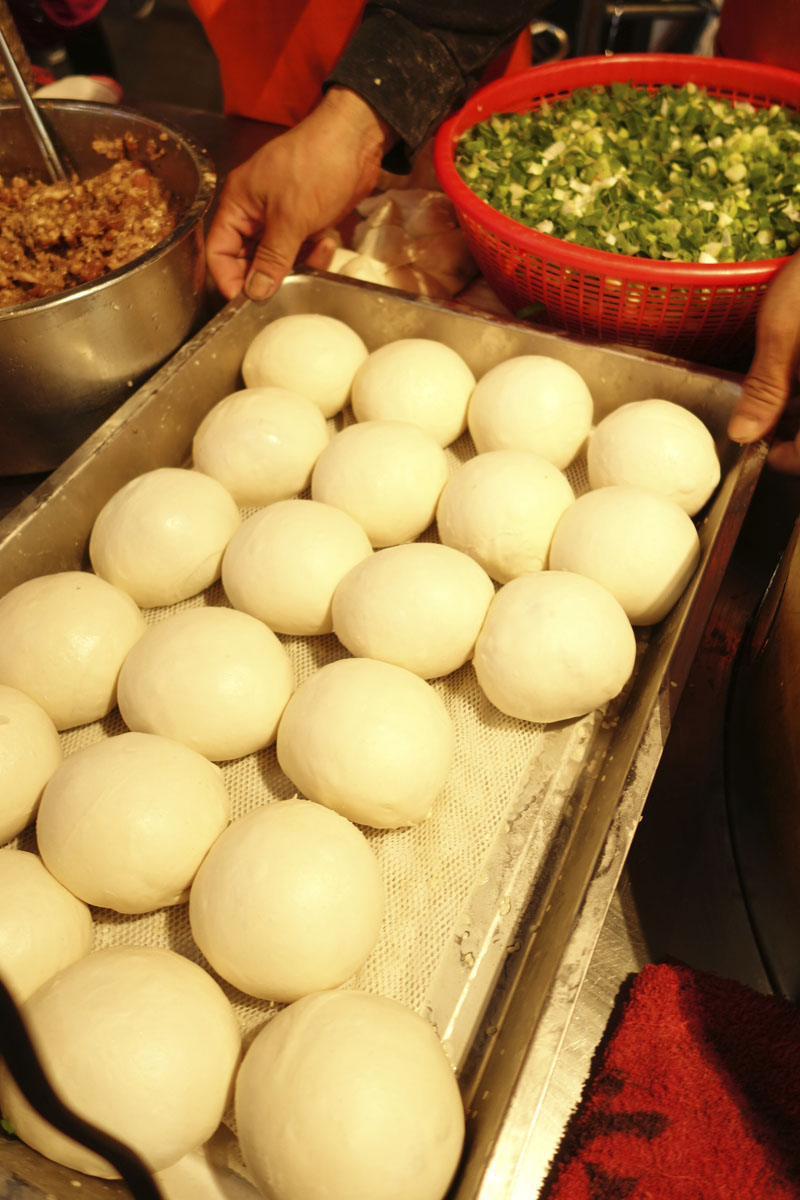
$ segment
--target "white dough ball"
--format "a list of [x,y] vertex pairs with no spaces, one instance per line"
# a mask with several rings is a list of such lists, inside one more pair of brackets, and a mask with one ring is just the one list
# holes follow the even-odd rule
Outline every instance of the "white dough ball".
[[93,920],[88,906],[76,897],[53,877],[36,854],[6,847],[0,851],[0,976],[17,1003],[21,1004],[45,981],[64,967],[89,953],[93,942]]
[[593,401],[589,388],[577,371],[566,363],[545,355],[521,355],[499,363],[482,376],[471,396],[468,413],[468,427],[478,453],[501,449],[529,450],[563,469],[574,460],[590,432],[593,413]]
[[125,722],[132,731],[160,734],[182,742],[214,761],[235,759],[269,745],[275,738],[279,718],[295,684],[290,658],[274,633],[254,617],[228,608],[208,607],[177,613],[150,627],[124,663],[119,682],[119,708]]
[[261,506],[296,495],[308,487],[314,463],[332,435],[327,422],[317,405],[307,397],[280,387],[267,386],[242,389],[227,396],[213,407],[200,424],[193,439],[193,461],[196,469],[219,481],[242,507]]
[[386,344],[372,352],[356,373],[352,389],[352,407],[357,420],[399,420],[411,422],[428,431],[441,446],[447,446],[466,429],[468,401],[475,385],[475,377],[461,356],[446,344],[427,338],[403,338]]
[[547,571],[523,575],[504,585],[495,596],[478,640],[473,661],[478,682],[491,703],[506,715],[532,722],[545,723],[568,719],[588,713],[619,694],[633,671],[636,649],[635,637],[630,623],[618,601],[596,581],[567,571]]
[[107,501],[94,522],[88,551],[95,573],[129,594],[142,609],[173,604],[199,593],[219,578],[222,558],[227,543],[242,521],[234,498],[220,483],[206,475],[180,468],[163,467],[147,472],[129,481]]
[[129,595],[90,572],[68,571],[37,577],[16,586],[0,599],[0,683],[20,689],[42,706],[60,731],[98,720],[109,713],[116,704],[117,679],[125,657],[147,628],[142,613]]
[[365,530],[342,509],[312,500],[294,499],[278,502],[263,509],[246,520],[229,545],[223,561],[222,576],[224,590],[234,608],[247,612],[263,621],[275,632],[296,635],[313,635],[331,632],[332,626],[332,599],[337,586],[349,569],[374,553]]
[[[66,1105],[79,1115],[130,1146],[153,1171],[162,1170],[204,1143],[219,1126],[231,1092],[241,1049],[239,1026],[228,999],[208,972],[170,949],[125,945],[98,950],[60,971],[31,996],[21,1010],[47,1075]],[[0,1070],[0,1106],[22,1140],[47,1157],[75,1170],[112,1179],[115,1170],[101,1157],[56,1130],[27,1104],[4,1065]]]
[[482,567],[469,556],[439,543],[416,542],[381,550],[351,569],[344,577],[333,597],[333,629],[342,644],[355,656],[379,659],[401,666],[426,679],[446,675],[462,666],[472,655],[476,639],[494,593],[494,585]]
[[62,761],[63,753],[58,733],[51,719],[40,705],[15,687],[0,685],[0,809],[0,844],[6,843],[29,825],[35,817],[44,786]]
[[353,424],[337,433],[320,456],[313,471],[311,489],[313,499],[338,507],[349,513],[365,530],[374,548],[412,541],[433,522],[438,500],[448,478],[448,464],[444,451],[431,434],[415,425],[402,421],[375,420]]
[[284,316],[271,321],[250,342],[242,362],[242,374],[246,387],[275,386],[299,393],[313,401],[325,417],[333,416],[341,410],[349,400],[352,381],[360,365],[367,357],[367,348],[360,336],[343,321],[327,315],[304,313]]
[[62,884],[87,903],[125,913],[143,913],[184,901],[200,862],[230,820],[230,801],[219,768],[195,751],[176,741],[148,733],[127,733],[97,742],[67,757],[45,788],[37,820],[37,844],[45,865]]
[[696,568],[700,557],[700,544],[697,530],[685,510],[668,496],[627,485],[615,485],[585,493],[565,512],[556,528],[550,551],[550,568],[586,575],[607,588],[622,606],[633,625],[651,625],[663,619],[679,598]]
[[503,583],[525,572],[538,571],[545,568],[553,532],[563,513],[574,500],[572,488],[563,473],[549,461],[528,451],[497,450],[475,456],[456,470],[442,492],[437,511],[438,532],[442,542],[473,557],[495,581]]
[[600,420],[588,443],[588,470],[590,486],[594,488],[617,484],[629,484],[668,495],[693,517],[708,500],[719,482],[721,471],[713,437],[700,418],[677,403],[658,398],[626,403]]
[[288,703],[278,730],[277,754],[280,767],[302,794],[359,824],[389,829],[423,822],[445,784],[454,757],[455,733],[453,722],[436,690],[415,674],[393,664],[365,658],[347,658],[326,665],[304,680]]
[[340,986],[363,964],[377,942],[384,910],[384,884],[376,856],[360,829],[342,816],[308,800],[296,798],[259,807],[233,823],[211,849],[192,886],[189,911],[193,938],[216,972],[246,994],[279,1002],[291,1001],[318,989]]
[[443,1200],[459,1162],[464,1136],[464,1111],[455,1075],[433,1028],[423,1017],[390,998],[362,992],[343,990],[318,993],[287,1007],[264,1026],[248,1050],[236,1081],[236,1119],[244,1159],[267,1200]]

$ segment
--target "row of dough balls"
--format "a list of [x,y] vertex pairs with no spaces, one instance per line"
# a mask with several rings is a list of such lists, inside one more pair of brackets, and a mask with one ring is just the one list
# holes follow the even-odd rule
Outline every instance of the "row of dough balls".
[[[154,1171],[168,1166],[209,1138],[222,1116],[235,1079],[237,1120],[243,1155],[255,1178],[274,1200],[302,1200],[309,1195],[308,1170],[326,1180],[325,1197],[392,1199],[413,1185],[415,1195],[440,1200],[454,1172],[463,1139],[463,1113],[454,1075],[432,1030],[419,1017],[380,997],[328,992],[351,976],[375,946],[383,914],[383,882],[374,853],[356,825],[321,805],[298,799],[262,806],[226,828],[230,807],[218,768],[197,752],[161,736],[129,732],[94,744],[62,760],[44,789],[36,827],[41,858],[23,851],[0,850],[0,968],[36,1036],[43,1063],[70,1106],[137,1149]],[[189,910],[192,933],[207,960],[223,978],[250,994],[291,1004],[256,1040],[238,1075],[238,1033],[228,1002],[209,976],[171,952],[131,946],[91,954],[92,914],[84,900],[130,912],[183,900],[192,875]],[[55,1132],[29,1108],[6,1073],[0,1076],[0,1105],[22,1139],[42,1153],[74,1169],[106,1175],[107,1164]],[[356,1149],[339,1148],[317,1119],[323,1094],[352,1129],[360,1129],[364,1118],[360,1080],[368,1066],[371,1083],[369,1136],[360,1135]],[[277,1114],[305,1132],[301,1143],[273,1136]],[[149,1119],[154,1086],[173,1116]],[[275,1057],[293,1064],[290,1073],[267,1069]],[[341,1068],[341,1044],[352,1045],[353,1058]],[[424,1173],[406,1165],[423,1158]],[[391,672],[387,664],[355,664]],[[16,692],[23,705],[36,711],[35,704]]]
[[[348,989],[313,992],[286,1007],[263,1026],[243,1056],[239,1025],[230,1001],[210,973],[174,951],[128,944],[83,954],[45,980],[20,1006],[48,1077],[68,1107],[135,1150],[153,1173],[168,1168],[209,1140],[234,1098],[240,1147],[255,1181],[270,1200],[391,1200],[412,1195],[419,1200],[442,1200],[458,1165],[464,1138],[464,1113],[456,1078],[433,1028],[420,1016],[394,1000]],[[26,1144],[70,1169],[110,1179],[116,1173],[105,1160],[53,1128],[24,1099],[5,1064],[0,1064],[0,1109]],[[23,851],[0,850],[1,885],[11,873],[29,887],[39,860]]]
[[[590,437],[593,405],[587,384],[571,366],[545,356],[524,355],[496,365],[477,383],[461,357],[447,346],[424,339],[400,339],[369,353],[358,335],[337,318],[302,314],[281,318],[257,334],[244,356],[243,376],[257,390],[281,385],[301,391],[325,413],[338,412],[349,399],[358,422],[311,452],[303,480],[311,482],[311,497],[343,509],[363,527],[375,549],[413,540],[436,518],[442,541],[471,555],[500,583],[545,565],[555,525],[574,497],[562,471],[587,441],[590,488],[637,487],[672,503],[651,502],[630,492],[580,504],[559,537],[559,569],[574,569],[610,587],[636,625],[660,621],[691,572],[684,553],[693,533],[671,504],[694,516],[719,482],[720,468],[712,437],[697,416],[660,398],[627,403],[601,421]],[[468,427],[478,454],[450,478],[445,457],[435,451]],[[237,431],[216,425],[214,444],[255,445],[253,409]],[[201,462],[206,442],[199,431],[195,443],[196,463],[214,473],[213,465]],[[326,388],[335,376],[335,397],[320,394],[319,363]],[[219,405],[255,402],[245,391]],[[399,425],[398,420],[430,435],[426,439]],[[587,545],[597,542],[594,553],[582,553]],[[273,447],[282,441],[272,428]]]
[[[250,995],[281,1002],[346,981],[364,963],[378,940],[383,914],[383,883],[373,850],[354,822],[392,828],[424,820],[450,774],[455,745],[454,725],[438,693],[411,671],[378,660],[345,658],[320,669],[292,694],[290,661],[274,634],[255,618],[228,608],[203,608],[175,615],[152,627],[135,645],[120,671],[120,706],[130,732],[97,741],[62,760],[56,727],[40,706],[15,688],[0,686],[0,752],[4,756],[5,794],[14,801],[16,821],[5,829],[10,835],[35,815],[40,859],[57,882],[84,903],[128,913],[143,913],[188,900],[193,939],[220,976]],[[204,733],[241,738],[241,723],[249,720],[261,746],[274,739],[280,717],[278,762],[307,798],[262,807],[229,826],[230,804],[219,767],[190,743]],[[39,929],[58,925],[19,898],[0,907],[0,964],[24,986],[40,950]],[[147,649],[150,688],[141,701],[144,730],[137,730],[125,698],[126,669],[139,648]],[[257,687],[275,688],[269,657],[275,651],[289,676],[260,729]],[[214,675],[199,704],[197,661]],[[72,901],[64,914],[69,925],[77,918]],[[231,681],[243,688],[231,704]],[[179,626],[177,639],[169,637],[171,620]],[[73,945],[65,933],[58,944]]]
[[[191,886],[190,921],[197,944],[222,976],[248,994],[281,1001],[345,981],[362,965],[377,940],[383,912],[383,886],[372,849],[352,821],[385,828],[423,821],[449,776],[455,745],[455,727],[441,699],[429,684],[408,670],[375,660],[345,658],[317,671],[295,692],[291,661],[275,634],[256,618],[229,608],[211,607],[178,612],[142,630],[128,651],[89,660],[88,675],[118,673],[116,699],[130,732],[99,741],[63,759],[56,726],[43,707],[52,697],[41,688],[42,705],[12,686],[0,686],[0,751],[4,759],[4,833],[11,837],[35,816],[39,852],[52,875],[85,903],[137,914],[185,900]],[[323,827],[273,856],[275,822],[288,820],[289,802],[268,808],[226,830],[231,807],[216,760],[252,752],[274,742],[280,725],[279,763],[308,799],[300,802],[304,820]],[[100,645],[103,623],[81,609],[83,624],[71,622],[71,599],[94,597],[102,619],[107,601],[130,613],[130,598],[93,574],[68,572],[20,584],[11,609],[32,612],[48,633],[58,624],[82,644]],[[260,861],[270,868],[260,873],[242,862],[263,824],[272,826]],[[45,638],[44,671],[65,654]],[[75,661],[70,679],[78,691],[88,663]],[[23,686],[37,690],[36,662],[29,662]],[[114,702],[113,686],[103,690],[103,710]],[[36,938],[24,935],[22,949],[28,954]],[[244,906],[255,915],[242,925]],[[364,749],[364,729],[374,729]]]
[[0,851],[0,971],[13,994],[21,1003],[55,972],[90,951],[93,939],[92,906],[137,914],[188,901],[192,938],[219,976],[249,996],[281,1003],[290,1002],[314,991],[343,985],[364,963],[376,945],[384,916],[384,883],[375,853],[359,827],[330,809],[299,797],[259,806],[229,825],[229,797],[213,766],[184,747],[150,735],[124,733],[69,757],[46,787],[37,823],[38,855],[8,847]]
[[[116,704],[129,730],[173,739],[215,763],[236,759],[266,748],[278,739],[278,758],[292,782],[305,794],[364,824],[390,828],[423,821],[445,781],[454,755],[455,729],[442,699],[426,680],[400,665],[365,658],[343,659],[326,665],[297,688],[292,663],[278,636],[256,616],[223,606],[196,607],[167,615],[149,626],[128,595],[89,572],[63,572],[23,582],[0,601],[0,681],[4,687],[0,745],[7,783],[1,807],[4,841],[19,833],[32,820],[42,788],[61,761],[57,730],[103,718]],[[467,656],[482,618],[483,601],[462,638],[461,653]],[[313,776],[302,765],[315,745],[336,762],[312,764]],[[366,754],[360,747],[366,729],[375,729]],[[383,772],[389,781],[379,793],[373,785]],[[480,570],[467,561],[468,572]]]
[[[293,685],[290,664],[273,631],[292,633],[336,632],[350,653],[386,659],[429,679],[456,669],[471,656],[489,606],[492,626],[517,614],[506,638],[482,636],[479,681],[521,668],[515,651],[508,665],[487,663],[487,647],[513,646],[517,631],[531,645],[531,679],[540,678],[548,689],[553,675],[526,626],[524,595],[585,586],[547,578],[512,588],[519,601],[493,604],[490,576],[502,583],[545,566],[588,576],[611,591],[633,623],[651,623],[665,615],[696,565],[700,545],[690,518],[670,498],[620,485],[605,486],[576,500],[559,469],[527,451],[486,451],[459,468],[441,490],[436,517],[444,545],[401,545],[375,553],[365,530],[345,510],[316,501],[291,500],[270,505],[242,524],[235,504],[222,486],[199,473],[171,467],[148,473],[122,488],[103,509],[93,529],[90,552],[97,569],[146,603],[184,598],[221,575],[231,604],[267,624],[265,629],[223,611],[176,615],[150,630],[124,674],[123,715],[132,727],[175,736],[215,760],[237,757],[270,742]],[[81,572],[31,580],[0,601],[0,678],[37,698],[60,729],[98,719],[114,706],[119,668],[146,628],[136,605],[116,588]],[[545,705],[505,703],[497,681],[486,694],[505,711],[532,721],[579,715],[550,696]],[[212,682],[229,638],[245,660],[234,681],[218,677],[216,688],[197,687],[196,661],[204,662]],[[572,641],[584,675],[593,657],[563,618],[561,640]],[[559,657],[558,602],[543,645]],[[215,700],[224,692],[231,721],[218,722]],[[597,644],[606,644],[605,631],[587,609],[586,625],[598,624]],[[180,663],[171,686],[162,689],[158,680]],[[598,689],[588,689],[584,712]],[[159,581],[168,594],[153,595]]]
[[[198,427],[192,446],[196,468],[222,482],[242,507],[259,506],[298,494],[309,484],[313,467],[332,437],[326,419],[338,414],[349,404],[357,423],[401,422],[422,430],[441,448],[450,445],[468,428],[478,451],[526,447],[563,469],[577,455],[591,428],[592,400],[587,386],[573,367],[546,356],[526,355],[498,365],[477,383],[472,371],[457,351],[433,339],[400,338],[369,352],[363,340],[340,319],[316,314],[296,314],[276,319],[257,334],[246,351],[241,367],[245,388],[222,399]],[[338,473],[336,455],[328,455],[325,475]],[[391,535],[397,542],[417,535]],[[374,434],[376,449],[381,453],[379,434]]]
[[[557,464],[568,461],[585,440],[591,422],[592,400],[585,384],[570,366],[537,355],[512,359],[489,371],[477,385],[460,357],[445,345],[416,338],[393,342],[369,355],[356,333],[334,318],[303,314],[279,319],[257,335],[245,356],[245,377],[275,379],[309,389],[306,397],[270,386],[234,394],[212,409],[195,438],[195,461],[202,471],[217,472],[240,503],[267,504],[297,493],[311,480],[311,496],[352,516],[376,549],[414,540],[436,517],[442,541],[471,555],[500,583],[545,565],[556,523],[575,496]],[[173,602],[199,589],[195,563],[203,563],[207,579],[238,519],[228,499],[207,497],[189,496],[189,483],[175,470],[130,483],[102,512],[92,539],[92,562],[99,574],[129,591],[142,606]],[[626,493],[580,502],[559,536],[557,567],[589,575],[612,590],[636,625],[659,621],[688,574],[683,551],[693,532],[669,506]],[[591,487],[642,485],[693,513],[707,498],[720,476],[712,437],[696,416],[664,400],[628,403],[601,422],[588,444]],[[467,402],[478,455],[449,477],[446,458],[424,423],[434,421],[442,405],[457,411],[463,429]],[[161,522],[171,532],[162,547],[141,517],[159,481],[166,517],[179,498],[167,491],[181,485],[204,542],[194,545],[186,517]],[[344,403],[350,394],[362,421],[331,438],[323,414]],[[341,522],[329,531],[335,544],[349,537],[351,559],[362,552],[364,538]],[[319,422],[310,441],[291,424],[293,407]],[[384,407],[367,408],[357,400],[361,375],[376,383],[370,392]],[[560,459],[545,435],[568,429],[570,449]],[[244,547],[241,570],[232,564],[228,573],[233,590],[248,590]],[[283,512],[285,542],[290,542],[293,522],[302,534],[300,509]],[[152,580],[134,578],[145,541]],[[320,381],[312,376],[322,362],[324,385],[336,384],[336,401],[319,392]],[[278,632],[317,632],[315,625],[283,628],[267,620]],[[252,549],[265,539],[250,526],[246,532]],[[305,443],[300,473],[294,470],[297,443]],[[391,350],[390,369],[381,369],[384,354]],[[402,422],[371,414],[400,413]],[[331,573],[330,553],[321,568]],[[322,347],[313,354],[312,338]],[[330,368],[338,362],[341,378]]]
[[[0,964],[39,1043],[44,1064],[72,1107],[135,1147],[155,1171],[169,1165],[209,1137],[221,1118],[232,1083],[230,1010],[222,993],[200,984],[197,969],[170,953],[136,946],[87,955],[92,941],[91,911],[63,883],[93,902],[133,912],[185,899],[185,885],[196,870],[189,897],[191,932],[208,961],[223,978],[250,994],[289,1003],[306,995],[309,1002],[264,1031],[251,1052],[259,1068],[242,1069],[236,1081],[236,1114],[243,1154],[256,1179],[275,1200],[306,1198],[309,1154],[331,1197],[405,1195],[408,1156],[425,1159],[424,1177],[412,1180],[416,1195],[440,1200],[459,1160],[464,1116],[454,1076],[431,1029],[395,1002],[348,993],[331,1008],[317,990],[339,986],[357,970],[376,942],[383,913],[383,883],[373,851],[356,825],[319,804],[297,799],[260,807],[224,830],[230,807],[218,768],[198,753],[166,738],[131,732],[96,743],[63,760],[44,789],[36,826],[41,857],[9,849],[0,851],[0,936]],[[106,1165],[47,1126],[30,1110],[7,1075],[0,1078],[0,1104],[22,1138],[39,1151],[77,1170],[106,1175]],[[323,1091],[354,1130],[363,1120],[359,1079],[370,1062],[370,1077],[379,1094],[370,1096],[370,1135],[353,1151],[339,1149],[316,1122]],[[142,1110],[154,1087],[181,1119],[143,1121]],[[276,1113],[313,1135],[298,1144],[272,1141]],[[260,1081],[263,1064],[290,1055],[294,1070]],[[370,1058],[355,1056],[341,1075],[341,1043],[370,1047]],[[183,1036],[173,1037],[179,1012]],[[206,1036],[213,1015],[216,1037]],[[305,1087],[312,1070],[316,1087]]]
[[[661,400],[628,402],[602,421],[602,433],[591,436],[594,404],[588,384],[574,368],[547,355],[517,355],[490,368],[478,382],[461,355],[443,343],[420,337],[396,339],[370,352],[360,336],[340,319],[318,314],[295,314],[276,319],[254,336],[241,363],[246,397],[229,405],[233,409],[253,391],[275,389],[304,397],[326,418],[341,412],[348,403],[357,422],[402,421],[427,431],[440,447],[447,447],[468,429],[477,452],[510,449],[531,451],[564,470],[589,440],[590,487],[623,482],[668,494],[693,516],[704,505],[719,481],[719,466],[713,441],[700,420],[680,406]],[[216,475],[215,452],[233,495],[245,462],[236,455],[246,453],[248,440],[277,447],[283,431],[259,434],[256,401],[247,414],[234,419],[225,400],[201,425],[194,446],[196,461],[208,459],[200,468]],[[326,446],[320,425],[316,443],[308,449],[312,458]],[[259,505],[297,493],[304,484],[291,491],[250,502]]]

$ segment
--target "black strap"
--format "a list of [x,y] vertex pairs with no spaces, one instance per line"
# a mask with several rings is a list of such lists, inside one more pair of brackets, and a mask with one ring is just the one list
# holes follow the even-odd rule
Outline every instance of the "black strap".
[[51,1086],[39,1062],[22,1017],[4,983],[0,978],[0,1051],[14,1080],[29,1103],[58,1130],[100,1155],[114,1167],[128,1187],[135,1200],[163,1200],[161,1193],[141,1158],[125,1144],[78,1116],[64,1105]]

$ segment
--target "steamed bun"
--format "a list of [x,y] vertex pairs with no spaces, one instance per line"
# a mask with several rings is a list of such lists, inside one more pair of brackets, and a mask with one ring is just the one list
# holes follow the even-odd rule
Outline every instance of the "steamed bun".
[[200,423],[193,440],[193,460],[196,470],[219,481],[242,507],[258,507],[296,495],[307,487],[315,461],[331,437],[327,421],[316,404],[307,397],[282,388],[272,386],[247,388],[232,393],[217,403]]
[[93,524],[88,551],[95,573],[129,594],[141,608],[171,605],[199,593],[219,578],[223,552],[241,520],[236,502],[222,484],[204,474],[180,468],[165,467],[149,471],[129,481],[106,502]]
[[409,422],[388,420],[370,420],[348,426],[336,434],[320,456],[312,473],[311,494],[313,499],[343,509],[364,528],[373,546],[377,548],[413,541],[432,523],[440,495],[448,478],[448,464],[444,450],[430,433]]
[[334,506],[307,499],[290,499],[267,506],[246,520],[227,548],[222,567],[223,587],[233,607],[257,617],[275,632],[296,635],[314,635],[330,632],[332,628],[332,601],[338,583],[350,569],[374,552],[365,531],[348,513]]
[[586,440],[592,424],[593,402],[589,388],[577,371],[566,363],[545,355],[521,355],[501,362],[482,376],[471,396],[468,413],[469,430],[478,453],[506,449],[528,450],[546,459],[562,470],[570,464]]
[[666,496],[628,485],[615,485],[587,492],[565,511],[556,528],[550,551],[551,569],[571,571],[590,577],[608,589],[620,603],[633,625],[651,625],[663,619],[682,593],[698,564],[701,550],[697,531],[690,517],[677,502]]
[[443,343],[428,338],[402,338],[379,347],[372,352],[356,373],[352,390],[352,407],[357,420],[401,420],[413,423],[428,431],[441,446],[447,446],[466,429],[467,407],[475,382],[473,373],[458,353]]
[[53,877],[37,854],[8,847],[0,849],[0,976],[17,1003],[21,1004],[43,983],[62,969],[90,952],[93,941],[94,927],[90,908]]
[[655,398],[625,403],[602,419],[593,432],[588,445],[587,460],[590,485],[593,489],[614,484],[628,484],[659,492],[673,499],[691,516],[695,515],[710,497],[720,480],[721,469],[712,435],[699,417],[679,404],[662,399]]
[[546,567],[550,544],[557,522],[574,499],[573,491],[564,474],[549,461],[529,451],[506,449],[477,455],[457,468],[443,489],[437,509],[437,526],[441,541],[475,559],[492,579],[503,583],[525,572],[542,570]]
[[495,590],[493,583],[481,566],[466,554],[435,542],[415,542],[381,550],[352,568],[341,581],[332,598],[333,631],[352,655],[384,660],[405,668],[427,680],[448,674],[468,661]]
[[41,706],[16,688],[0,685],[0,777],[2,781],[0,792],[0,844],[7,842],[28,826],[35,816],[44,786],[62,761],[63,753],[59,735],[51,719]]
[[464,1111],[456,1078],[433,1028],[424,1018],[392,999],[363,992],[342,990],[317,993],[288,1006],[265,1025],[249,1048],[237,1078],[235,1112],[244,1160],[267,1198],[279,1200],[443,1200],[456,1169],[464,1140]]
[[[68,1108],[131,1147],[152,1171],[162,1170],[204,1143],[218,1127],[227,1105],[239,1059],[241,1039],[236,1017],[226,995],[207,971],[170,949],[125,945],[100,949],[67,966],[43,984],[23,1005],[22,1013],[48,1077]],[[55,1129],[26,1102],[4,1064],[0,1066],[0,1106],[21,1140],[47,1157],[72,1169],[110,1179],[116,1172],[104,1159]]]
[[70,755],[52,777],[44,791],[37,820],[37,842],[42,859],[55,878],[88,903],[126,913],[144,913],[183,901],[200,863],[230,819],[230,802],[219,768],[202,755],[179,742],[148,733],[131,732],[101,740]]
[[636,649],[634,631],[620,604],[606,589],[593,580],[571,572],[551,570],[523,575],[507,583],[495,596],[476,645],[473,663],[479,684],[491,703],[506,715],[539,724],[579,717],[606,703],[620,692],[633,671]]
[[455,726],[441,698],[429,684],[411,672],[393,664],[366,658],[347,658],[325,665],[302,682],[287,706],[278,730],[277,749],[278,763],[300,793],[357,823],[380,828],[395,828],[419,823],[427,817],[447,779],[455,750]]
[[294,673],[288,655],[275,634],[254,616],[223,607],[205,607],[174,613],[150,627],[126,659],[119,677],[119,708],[124,721],[132,731],[157,734],[180,741],[214,761],[231,760],[263,748],[274,740],[280,716],[294,686]]
[[349,400],[352,381],[360,365],[367,357],[367,348],[360,336],[341,320],[327,315],[302,313],[280,317],[272,321],[256,334],[246,350],[242,365],[242,374],[246,387],[278,387],[303,395],[314,402],[325,417],[331,417],[340,411]]
[[116,705],[118,676],[125,658],[147,628],[139,608],[128,594],[90,572],[68,571],[33,578],[17,586],[0,599],[0,683],[20,689],[41,705],[59,731],[92,722],[108,714]]
[[296,798],[260,806],[233,823],[210,850],[192,885],[189,910],[193,938],[217,973],[247,995],[285,1002],[320,989],[343,984],[365,961],[377,941],[384,909],[384,886],[377,858],[363,834],[354,824],[326,807]]

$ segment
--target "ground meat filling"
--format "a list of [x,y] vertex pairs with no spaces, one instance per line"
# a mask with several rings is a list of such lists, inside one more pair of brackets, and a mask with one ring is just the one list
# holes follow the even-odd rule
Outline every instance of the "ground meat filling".
[[173,196],[146,164],[158,157],[155,143],[149,143],[141,156],[135,137],[128,135],[121,138],[94,141],[94,150],[113,160],[109,168],[91,178],[63,183],[47,183],[22,177],[0,178],[0,307],[17,305],[31,299],[51,296],[97,279],[150,250],[174,229],[179,215]]

